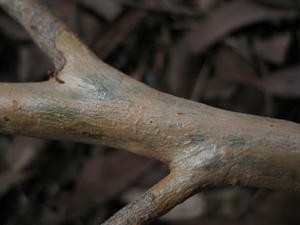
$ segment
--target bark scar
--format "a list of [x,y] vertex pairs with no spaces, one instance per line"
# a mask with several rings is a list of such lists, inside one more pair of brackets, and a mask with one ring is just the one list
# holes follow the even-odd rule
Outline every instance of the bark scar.
[[59,77],[59,72],[53,71],[49,71],[48,73],[50,77],[50,78],[54,78],[59,84],[63,84],[66,82],[60,78]]

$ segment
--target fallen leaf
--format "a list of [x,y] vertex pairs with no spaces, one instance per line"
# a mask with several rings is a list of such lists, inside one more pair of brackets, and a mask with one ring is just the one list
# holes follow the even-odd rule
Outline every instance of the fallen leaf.
[[247,1],[234,1],[223,6],[210,13],[207,17],[200,21],[198,25],[198,29],[189,33],[183,40],[194,54],[199,54],[206,50],[210,46],[221,40],[227,35],[233,31],[237,29],[251,24],[268,21],[277,20],[285,18],[289,18],[296,15],[296,11],[287,11],[277,10],[259,5],[252,2]]
[[7,162],[9,166],[9,168],[15,171],[20,171],[30,164],[37,154],[45,145],[45,141],[43,140],[33,138],[25,137],[15,137],[7,155]]
[[287,50],[290,43],[290,34],[288,33],[282,33],[282,34],[274,36],[274,37],[264,40],[258,39],[255,40],[255,47],[254,47],[257,54],[259,56],[263,59],[271,63],[278,65],[282,65],[284,62]]
[[51,218],[45,218],[45,221],[55,221],[56,224],[59,221],[63,221],[66,219],[73,219],[83,215],[97,206],[102,204],[111,198],[117,195],[129,185],[134,182],[154,165],[155,161],[123,151],[117,151],[104,155],[93,157],[85,162],[85,165],[76,182],[74,191],[65,194],[60,198],[61,206],[59,212],[51,216]]
[[95,11],[101,16],[104,18],[109,21],[113,21],[121,12],[122,7],[118,1],[112,0],[77,0],[86,6],[88,8]]
[[9,170],[5,172],[0,174],[0,196],[1,196],[9,190],[12,186],[16,185],[21,182],[25,180],[29,177],[29,174],[22,171],[17,171]]
[[226,37],[227,35],[236,30],[249,25],[261,22],[279,20],[285,18],[289,18],[296,15],[296,11],[283,11],[265,7],[259,4],[247,1],[235,1],[225,4],[221,7],[216,9],[211,12],[198,23],[197,29],[189,32],[173,47],[170,56],[170,61],[168,71],[166,76],[169,92],[181,96],[186,96],[187,92],[186,84],[193,78],[189,70],[191,66],[189,63],[193,62],[194,66],[193,57],[204,53],[209,48]]
[[100,58],[105,58],[115,49],[122,43],[126,40],[126,39],[131,33],[143,20],[147,16],[147,12],[141,10],[135,11],[130,11],[123,16],[119,20],[115,22],[114,26],[109,26],[107,30],[107,31],[102,34],[101,33],[101,38],[96,42],[95,46],[95,50],[98,54]]
[[259,3],[264,4],[268,6],[274,7],[282,9],[291,9],[298,8],[300,3],[300,0],[283,0],[285,1],[279,0],[252,0]]
[[289,68],[278,71],[270,75],[264,77],[254,83],[254,86],[266,92],[276,96],[284,97],[299,98],[300,96],[300,66],[296,66],[296,67]]

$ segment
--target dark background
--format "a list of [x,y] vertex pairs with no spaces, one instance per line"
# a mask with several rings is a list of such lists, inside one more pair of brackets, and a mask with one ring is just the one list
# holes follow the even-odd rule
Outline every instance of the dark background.
[[[159,90],[224,109],[300,122],[300,30],[299,1],[293,0],[163,0],[44,0],[43,3],[48,5],[101,59],[135,78]],[[98,224],[106,219],[129,201],[134,199],[168,173],[167,168],[158,162],[131,154],[117,149],[66,142],[7,136],[1,135],[0,140],[0,225],[28,224],[87,225]],[[199,193],[164,217],[153,223],[159,225],[261,225],[300,225],[300,193],[252,188],[227,187]],[[2,11],[0,11],[0,82],[32,82],[48,80],[53,69],[51,63],[19,25]]]

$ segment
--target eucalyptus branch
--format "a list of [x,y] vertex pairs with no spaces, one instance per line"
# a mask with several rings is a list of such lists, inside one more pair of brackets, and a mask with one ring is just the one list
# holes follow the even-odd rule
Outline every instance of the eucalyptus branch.
[[226,111],[159,92],[127,76],[99,60],[80,40],[46,9],[33,0],[0,0],[0,5],[23,25],[42,49],[52,60],[57,70],[60,82],[55,79],[39,83],[0,83],[0,134],[22,135],[61,140],[71,140],[85,143],[105,145],[124,149],[142,155],[157,159],[165,163],[170,167],[171,173],[141,197],[141,199],[128,205],[104,224],[143,224],[156,218],[204,187],[212,186],[235,185],[300,190],[300,125],[291,122]]

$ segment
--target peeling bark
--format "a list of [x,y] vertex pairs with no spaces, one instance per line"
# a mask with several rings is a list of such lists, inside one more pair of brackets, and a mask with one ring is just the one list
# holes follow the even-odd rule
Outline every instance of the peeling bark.
[[169,165],[171,173],[141,197],[141,199],[128,205],[104,224],[143,224],[156,218],[204,187],[212,186],[235,185],[300,190],[300,125],[291,122],[226,111],[159,92],[121,73],[100,60],[73,34],[57,19],[43,7],[32,0],[0,0],[0,5],[19,21],[20,21],[38,44],[54,63],[60,82],[53,78],[46,82],[34,83],[0,83],[0,132],[4,134],[20,135],[61,140],[71,140],[85,143],[105,145],[124,149],[139,154],[157,159]]

